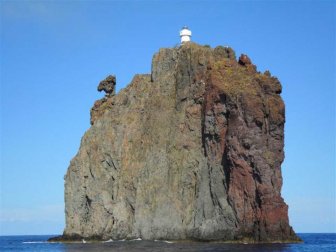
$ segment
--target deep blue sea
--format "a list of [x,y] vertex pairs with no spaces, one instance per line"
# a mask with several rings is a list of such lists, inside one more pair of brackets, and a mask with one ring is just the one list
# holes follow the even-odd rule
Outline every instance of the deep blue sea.
[[74,243],[70,244],[56,243],[48,243],[47,239],[53,236],[45,236],[0,236],[0,251],[10,251],[59,252],[96,251],[99,252],[109,251],[128,252],[140,251],[143,252],[195,252],[225,251],[232,252],[238,251],[243,252],[267,252],[275,251],[278,252],[294,251],[315,252],[336,252],[336,234],[306,234],[298,234],[304,241],[304,243],[296,244],[262,244],[258,245],[248,244],[229,244],[213,243],[185,242],[171,243],[163,241],[141,241],[137,240],[131,241],[112,241],[97,243]]

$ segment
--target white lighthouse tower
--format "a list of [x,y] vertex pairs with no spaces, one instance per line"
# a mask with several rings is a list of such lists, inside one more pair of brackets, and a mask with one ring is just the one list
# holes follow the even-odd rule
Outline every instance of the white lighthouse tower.
[[191,32],[187,26],[185,26],[181,29],[180,34],[181,40],[181,44],[183,44],[187,42],[190,42],[192,33]]

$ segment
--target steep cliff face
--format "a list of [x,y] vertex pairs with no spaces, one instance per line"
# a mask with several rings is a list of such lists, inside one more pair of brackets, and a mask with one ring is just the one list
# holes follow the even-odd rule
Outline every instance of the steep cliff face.
[[288,208],[281,196],[282,177],[280,167],[284,157],[284,104],[280,96],[281,86],[278,80],[267,72],[259,73],[246,55],[242,55],[237,62],[233,49],[221,47],[209,48],[192,43],[188,43],[180,47],[171,49],[161,49],[153,57],[151,74],[135,76],[131,83],[116,95],[111,95],[112,91],[104,98],[96,102],[91,111],[91,127],[82,138],[80,149],[71,162],[65,178],[66,227],[62,238],[126,239],[131,238],[153,239],[239,240],[261,242],[298,240],[288,222]]

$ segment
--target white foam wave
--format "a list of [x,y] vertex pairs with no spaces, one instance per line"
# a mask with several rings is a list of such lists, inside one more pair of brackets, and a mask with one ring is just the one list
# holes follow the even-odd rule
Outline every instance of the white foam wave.
[[143,239],[139,238],[137,238],[132,240],[130,241],[141,241]]
[[153,240],[156,242],[163,242],[171,244],[169,243],[175,243],[173,241],[161,240]]
[[109,243],[114,241],[111,239],[107,240],[102,242],[105,243]]

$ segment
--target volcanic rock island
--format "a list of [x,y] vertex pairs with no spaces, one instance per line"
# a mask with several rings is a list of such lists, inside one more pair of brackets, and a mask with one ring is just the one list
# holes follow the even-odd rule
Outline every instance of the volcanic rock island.
[[261,74],[246,54],[237,59],[232,48],[220,46],[213,48],[190,42],[173,48],[160,49],[153,57],[151,73],[135,75],[130,84],[115,95],[116,77],[111,75],[99,84],[98,90],[106,92],[106,96],[95,102],[91,112],[91,127],[83,136],[79,151],[72,160],[65,176],[65,204],[66,226],[62,236],[51,239],[52,241],[141,239],[146,240],[183,240],[241,242],[293,242],[300,241],[289,224],[288,207],[281,196],[282,179],[281,167],[284,157],[284,137],[285,107],[280,95],[282,88],[280,82],[267,71]]

